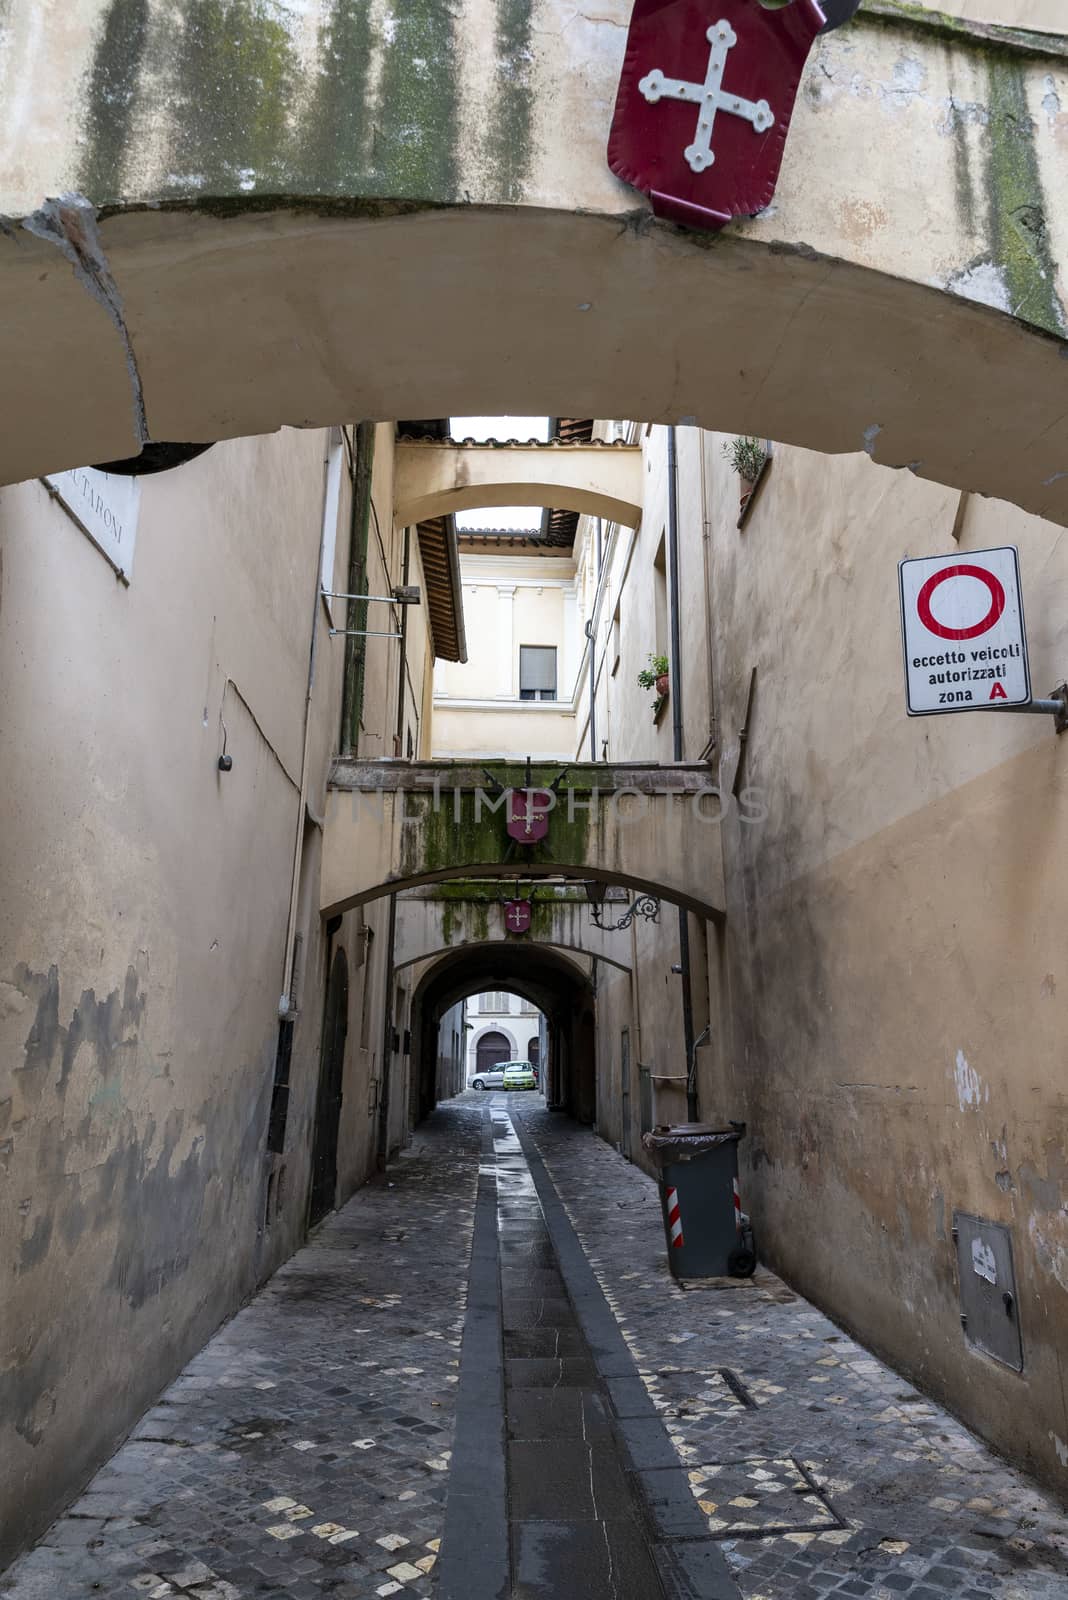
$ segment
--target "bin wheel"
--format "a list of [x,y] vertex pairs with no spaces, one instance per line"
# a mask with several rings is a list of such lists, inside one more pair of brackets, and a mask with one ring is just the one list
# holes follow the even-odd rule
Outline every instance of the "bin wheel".
[[745,1247],[738,1247],[730,1252],[727,1259],[727,1269],[728,1275],[739,1278],[748,1278],[753,1276],[757,1265],[757,1261],[754,1251]]

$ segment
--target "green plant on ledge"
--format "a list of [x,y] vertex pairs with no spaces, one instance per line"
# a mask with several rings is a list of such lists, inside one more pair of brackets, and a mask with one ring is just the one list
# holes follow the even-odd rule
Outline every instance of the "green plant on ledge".
[[767,449],[764,440],[751,436],[738,436],[724,443],[723,454],[739,477],[749,484],[755,483],[767,457]]
[[669,662],[667,656],[649,653],[648,665],[637,674],[637,681],[640,687],[647,690],[655,688],[659,699],[663,699],[668,694]]

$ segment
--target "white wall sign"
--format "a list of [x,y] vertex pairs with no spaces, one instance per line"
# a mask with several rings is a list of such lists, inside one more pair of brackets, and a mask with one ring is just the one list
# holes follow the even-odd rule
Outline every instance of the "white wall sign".
[[81,468],[48,475],[42,480],[121,576],[128,581],[131,576],[140,498],[140,481],[138,477],[107,473],[93,468]]
[[1011,546],[961,554],[905,560],[898,566],[908,715],[921,715],[1029,704],[1031,693],[1017,551]]

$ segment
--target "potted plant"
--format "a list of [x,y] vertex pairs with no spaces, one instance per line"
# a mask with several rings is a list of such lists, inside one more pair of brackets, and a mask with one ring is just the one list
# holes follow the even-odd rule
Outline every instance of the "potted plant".
[[726,442],[723,447],[723,453],[740,479],[740,507],[744,510],[767,459],[767,448],[764,440],[751,436],[738,436]]
[[669,662],[667,656],[649,653],[648,665],[639,672],[637,679],[639,686],[645,689],[655,689],[658,699],[663,700],[669,692]]

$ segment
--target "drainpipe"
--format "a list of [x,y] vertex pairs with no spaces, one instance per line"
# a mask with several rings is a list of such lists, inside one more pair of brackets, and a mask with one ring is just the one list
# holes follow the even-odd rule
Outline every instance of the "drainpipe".
[[[668,529],[670,636],[670,687],[672,707],[673,760],[680,763],[683,758],[681,640],[678,502],[677,436],[675,426],[667,428],[668,444]],[[679,956],[685,1056],[688,1065],[695,1049],[693,1020],[688,913],[681,905],[678,909]],[[689,1122],[698,1120],[696,1087],[687,1075],[687,1115]]]
[[308,761],[311,727],[311,710],[315,679],[321,599],[321,577],[326,528],[325,512],[326,508],[329,464],[329,450],[324,461],[323,499],[320,517],[320,533],[315,570],[308,666],[303,716],[303,730],[299,796],[295,835],[279,1014],[283,1018],[296,1007],[294,960],[297,939],[296,928],[299,912],[299,898],[308,789]]
[[381,1089],[376,1147],[377,1166],[381,1172],[387,1169],[389,1151],[389,1128],[391,1097],[391,1082],[393,1066],[393,1020],[394,950],[396,927],[396,895],[389,895],[389,906],[384,985],[385,1002],[384,1006]]
[[[399,677],[396,724],[395,755],[403,759],[405,752],[403,740],[406,681],[406,656],[408,615],[409,607],[405,604],[400,608]],[[404,532],[402,570],[402,584],[406,587],[409,583],[411,527],[405,527]]]
[[701,500],[705,622],[708,718],[708,739],[701,759],[710,759],[716,743],[715,674],[713,643],[714,624],[712,598],[712,559],[711,552],[712,526],[709,511],[706,469],[706,439],[703,433],[699,436],[700,446],[699,460]]
[[[375,441],[375,423],[368,421],[357,423],[350,477],[351,489],[348,594],[367,594],[367,559],[371,506],[371,491]],[[345,665],[343,686],[340,754],[347,756],[357,754],[363,701],[366,641],[349,635],[345,641]],[[346,629],[362,630],[367,628],[367,603],[362,601],[349,601]]]
[[594,638],[594,622],[592,618],[585,623],[585,633],[589,648],[589,712],[590,758],[595,763],[597,759],[596,740],[596,672]]

